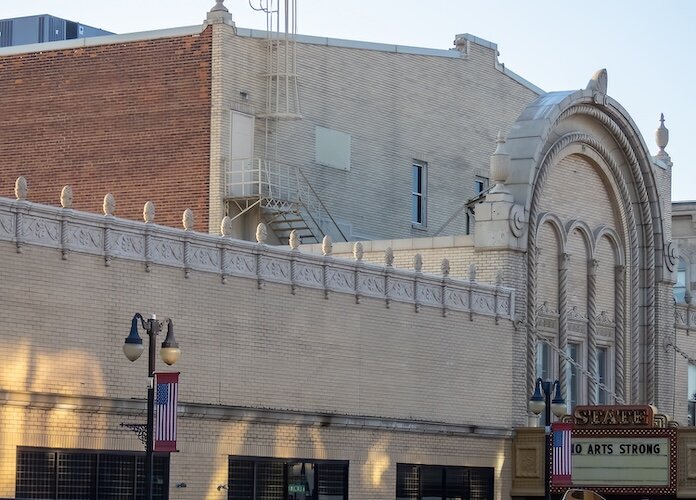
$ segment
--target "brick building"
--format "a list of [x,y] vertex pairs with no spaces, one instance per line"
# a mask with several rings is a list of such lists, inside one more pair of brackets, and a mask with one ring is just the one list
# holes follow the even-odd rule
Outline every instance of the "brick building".
[[[528,424],[527,402],[537,378],[557,379],[570,408],[579,404],[650,404],[686,424],[689,356],[696,347],[688,338],[688,318],[676,321],[672,291],[678,259],[671,243],[670,162],[664,147],[653,157],[627,111],[607,93],[607,71],[599,70],[582,90],[545,93],[497,63],[495,45],[470,35],[457,36],[455,50],[442,51],[303,37],[237,29],[220,1],[203,26],[46,45],[40,52],[0,49],[2,99],[0,192],[9,197],[16,177],[15,200],[0,197],[0,297],[8,316],[0,325],[0,350],[14,354],[0,371],[0,497],[55,497],[67,492],[97,499],[142,479],[140,442],[126,426],[144,420],[143,366],[131,366],[119,351],[134,311],[173,318],[182,348],[178,454],[162,454],[154,466],[161,498],[256,498],[275,490],[279,498],[503,498],[543,495],[542,469],[512,464],[512,430]],[[534,484],[522,493],[512,482],[521,469]],[[92,72],[94,80],[67,77]]]

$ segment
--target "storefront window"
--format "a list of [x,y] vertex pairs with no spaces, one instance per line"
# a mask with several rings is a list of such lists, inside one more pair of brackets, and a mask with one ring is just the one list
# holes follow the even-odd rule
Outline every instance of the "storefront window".
[[348,500],[348,462],[295,460],[286,460],[267,458],[253,458],[229,457],[228,470],[228,500]]
[[[144,465],[145,457],[144,453],[80,451],[64,450],[18,448],[17,453],[16,486],[16,499],[56,499],[95,500],[111,498],[134,500],[144,498]],[[169,455],[154,455],[154,467],[153,498],[159,500],[167,500],[169,491]]]
[[490,500],[494,498],[493,481],[494,468],[483,468],[423,465],[397,464],[396,500]]

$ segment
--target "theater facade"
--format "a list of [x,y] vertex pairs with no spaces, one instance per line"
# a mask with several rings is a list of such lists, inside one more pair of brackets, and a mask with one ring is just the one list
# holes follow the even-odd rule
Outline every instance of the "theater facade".
[[[237,28],[220,0],[201,26],[15,52],[0,52],[3,90],[0,99],[15,125],[3,133],[0,210],[0,353],[0,498],[140,498],[145,480],[143,433],[148,416],[149,357],[132,360],[132,325],[141,336],[160,330],[152,353],[174,348],[165,333],[172,324],[181,356],[172,368],[153,358],[158,370],[179,372],[175,452],[155,451],[153,491],[158,498],[341,500],[462,498],[480,500],[543,496],[547,464],[544,428],[527,406],[537,380],[556,381],[573,425],[573,483],[615,495],[685,497],[696,494],[686,391],[696,352],[691,306],[674,306],[673,287],[679,266],[671,231],[671,168],[666,127],[660,122],[654,156],[625,108],[609,94],[608,71],[600,69],[576,90],[545,92],[497,63],[497,46],[467,34],[456,36],[455,50],[437,51],[303,37],[295,39],[299,72],[266,70],[269,35]],[[258,176],[283,169],[304,177],[331,216],[317,217],[309,234],[274,223],[293,214],[308,222],[309,214]],[[291,88],[307,88],[303,109],[266,109],[268,83],[283,80]],[[68,77],[47,96],[39,93],[44,69],[93,73],[101,84],[83,87]],[[107,127],[95,118],[76,127],[63,119],[77,95],[85,109],[104,110]],[[49,126],[35,128],[34,97],[56,102],[41,109]],[[639,485],[641,463],[653,472],[649,484]],[[430,81],[394,77],[418,70]],[[601,474],[616,466],[625,482]],[[258,154],[278,146],[271,159]],[[349,78],[357,66],[365,78]]]

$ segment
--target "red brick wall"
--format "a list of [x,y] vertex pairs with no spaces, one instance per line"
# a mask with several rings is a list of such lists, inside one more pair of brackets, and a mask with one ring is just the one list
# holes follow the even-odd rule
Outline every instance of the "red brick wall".
[[13,197],[14,181],[21,174],[27,178],[30,201],[58,205],[61,187],[68,184],[73,187],[75,209],[100,212],[104,195],[111,191],[116,199],[116,216],[142,221],[143,204],[150,199],[156,204],[156,223],[181,227],[182,212],[187,208],[194,210],[197,231],[207,231],[210,142],[211,27],[198,36],[186,36],[72,49],[38,52],[0,57],[0,196]]

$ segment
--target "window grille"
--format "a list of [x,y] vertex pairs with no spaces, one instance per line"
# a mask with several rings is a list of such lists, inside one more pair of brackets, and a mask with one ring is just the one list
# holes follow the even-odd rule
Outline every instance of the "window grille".
[[268,458],[230,457],[228,463],[228,473],[227,496],[228,500],[348,500],[348,462],[316,461],[296,459],[290,460]]
[[[141,500],[144,496],[144,453],[134,453],[104,452],[85,450],[63,450],[18,448],[17,453],[16,486],[16,499],[79,500]],[[167,500],[169,489],[169,455],[155,455],[153,475],[153,498],[160,500]]]
[[490,500],[494,498],[493,468],[417,465],[409,464],[397,464],[397,473],[396,496],[398,500]]

